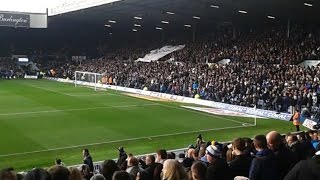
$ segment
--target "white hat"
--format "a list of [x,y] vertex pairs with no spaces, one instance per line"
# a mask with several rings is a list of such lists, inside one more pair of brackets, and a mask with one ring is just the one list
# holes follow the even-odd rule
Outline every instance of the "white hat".
[[211,155],[212,156],[219,156],[217,157],[221,156],[221,152],[220,151],[216,146],[212,145],[211,145],[207,147],[206,150],[207,154]]

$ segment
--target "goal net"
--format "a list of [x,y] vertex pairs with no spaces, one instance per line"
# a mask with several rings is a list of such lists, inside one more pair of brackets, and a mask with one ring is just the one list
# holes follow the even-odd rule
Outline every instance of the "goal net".
[[95,73],[89,72],[76,71],[75,74],[75,82],[74,80],[75,87],[80,86],[89,86],[94,87],[95,90],[97,90],[97,88],[101,87],[101,85],[106,83],[105,80],[106,78],[107,77],[102,74]]

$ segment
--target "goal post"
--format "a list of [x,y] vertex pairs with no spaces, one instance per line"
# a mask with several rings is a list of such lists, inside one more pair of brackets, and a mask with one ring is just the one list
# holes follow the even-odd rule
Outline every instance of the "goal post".
[[103,82],[101,82],[102,78],[102,74],[94,73],[91,72],[75,71],[74,78],[74,83],[75,87],[79,86],[80,85],[86,85],[84,86],[91,85],[89,86],[94,87],[95,90],[97,90],[97,86]]

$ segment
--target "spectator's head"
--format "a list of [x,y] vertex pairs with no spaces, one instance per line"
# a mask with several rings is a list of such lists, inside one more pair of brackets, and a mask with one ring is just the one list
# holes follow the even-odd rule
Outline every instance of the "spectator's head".
[[106,160],[102,163],[101,167],[100,172],[106,179],[111,179],[115,171],[117,171],[119,169],[115,161],[111,160]]
[[70,180],[82,180],[82,177],[80,172],[78,168],[72,167],[70,169],[69,167],[70,175]]
[[133,157],[129,157],[127,163],[127,165],[128,167],[137,166],[139,165],[139,160],[135,157],[131,156]]
[[56,159],[55,162],[56,165],[62,165],[62,163],[61,159]]
[[90,155],[89,150],[87,149],[83,149],[83,156],[86,157]]
[[243,154],[246,148],[245,146],[245,142],[244,139],[240,138],[237,138],[233,140],[232,145],[233,154],[235,155],[239,155]]
[[213,145],[211,145],[207,147],[206,150],[206,156],[207,160],[210,164],[214,163],[216,159],[220,158],[221,154],[220,150],[215,146]]
[[25,177],[24,176],[24,180],[52,180],[52,178],[50,174],[46,171],[44,169],[36,168],[27,173]]
[[70,172],[69,171],[66,167],[58,165],[56,165],[52,166],[52,167],[48,169],[48,171],[51,175],[52,176],[52,180],[69,180],[70,176]]
[[255,149],[258,151],[259,151],[263,150],[268,149],[266,137],[265,135],[259,135],[255,136],[253,141]]
[[176,156],[174,152],[171,152],[167,154],[167,159],[175,159],[175,155]]
[[123,171],[116,171],[113,175],[112,180],[131,180],[131,178],[129,174],[130,173],[126,173],[128,172],[121,170]]
[[24,175],[22,174],[17,174],[16,176],[17,178],[15,179],[20,180],[24,180]]
[[167,160],[167,151],[163,149],[159,150],[156,152],[156,162],[162,163],[160,162],[163,162],[166,158]]
[[184,169],[180,163],[176,160],[172,159],[169,159],[165,161],[163,165],[163,179],[170,180],[177,180],[186,179],[187,175]]
[[288,146],[291,146],[297,142],[298,142],[298,139],[296,135],[292,134],[287,137],[287,142]]
[[191,178],[189,179],[196,180],[202,180],[206,179],[206,174],[207,168],[206,164],[202,163],[204,162],[196,161],[191,167]]
[[303,131],[297,135],[297,138],[301,141],[305,141],[306,139],[306,133]]
[[187,151],[187,157],[192,158],[193,154],[195,150],[194,148],[189,148]]
[[316,132],[313,130],[308,130],[307,133],[311,139],[313,138],[313,134]]
[[3,180],[16,180],[16,175],[13,168],[4,168],[6,169],[2,169],[0,172],[0,179]]
[[[93,176],[89,179],[92,180],[106,180],[106,179],[103,175],[99,174],[97,174]],[[110,179],[111,179],[111,178],[110,177]]]
[[268,133],[266,137],[267,141],[267,144],[270,150],[271,149],[273,151],[277,151],[282,143],[283,142],[282,139],[281,135],[277,132],[276,131],[272,131]]
[[181,164],[183,162],[185,158],[185,154],[184,153],[180,153],[178,156],[178,160]]
[[226,158],[227,162],[230,162],[235,159],[235,155],[233,154],[233,150],[232,149],[228,149],[226,154]]
[[251,138],[246,137],[242,139],[245,141],[245,146],[247,150],[249,149],[253,149],[254,148],[253,141]]
[[154,155],[147,155],[146,158],[146,165],[150,165],[154,163],[155,163],[155,159]]

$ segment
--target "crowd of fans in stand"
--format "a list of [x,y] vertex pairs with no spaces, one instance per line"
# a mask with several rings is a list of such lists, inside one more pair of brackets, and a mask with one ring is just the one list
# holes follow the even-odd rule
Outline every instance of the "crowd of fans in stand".
[[190,44],[182,51],[176,52],[174,55],[178,61],[189,62],[216,62],[224,58],[228,58],[238,62],[252,62],[266,64],[296,64],[306,59],[319,59],[320,55],[320,43],[319,35],[307,32],[300,28],[291,28],[291,37],[287,37],[287,33],[285,29],[281,28],[273,28],[271,29],[264,29],[263,31],[255,30],[257,31],[251,30],[248,32],[241,32],[241,31],[234,36],[231,31],[222,32],[218,32],[203,40]]
[[310,131],[306,132],[301,132],[297,134],[286,134],[284,138],[277,131],[272,131],[266,135],[256,135],[253,139],[247,138],[236,138],[230,143],[220,143],[216,141],[205,141],[200,134],[197,138],[196,143],[189,145],[185,152],[177,154],[161,149],[156,151],[155,155],[151,154],[143,157],[137,157],[131,154],[127,154],[122,146],[119,149],[119,157],[117,161],[111,160],[106,160],[101,164],[94,168],[93,161],[88,149],[83,149],[83,164],[78,167],[71,167],[67,168],[58,158],[55,165],[45,170],[40,168],[36,168],[26,173],[19,173],[17,176],[12,168],[3,169],[0,173],[0,179],[9,180],[95,180],[185,180],[229,180],[233,179],[244,180],[249,178],[251,180],[306,180],[316,180],[320,179],[320,146],[318,138],[319,136],[318,131]]
[[[262,108],[282,112],[288,112],[289,107],[301,109],[303,106],[313,111],[320,103],[320,89],[319,85],[320,67],[303,68],[295,64],[306,59],[320,59],[320,38],[315,34],[305,32],[298,28],[292,28],[290,38],[286,37],[286,32],[280,29],[266,30],[262,33],[253,31],[237,34],[235,40],[230,32],[217,33],[200,42],[187,44],[184,49],[162,59],[171,58],[175,62],[168,62],[164,61],[148,63],[139,63],[132,61],[146,53],[140,49],[126,49],[125,54],[122,50],[107,54],[104,58],[88,60],[79,62],[71,61],[44,61],[39,64],[46,64],[48,73],[51,67],[56,69],[54,76],[73,79],[75,70],[100,73],[107,79],[106,83],[135,88],[191,97],[199,97],[203,99],[238,105]],[[228,58],[232,61],[226,65],[216,64],[222,58]],[[93,81],[85,73],[77,77],[89,81]]]
[[[148,90],[190,97],[194,97],[198,96],[202,99],[210,100],[237,105],[254,107],[255,105],[260,108],[287,112],[289,107],[297,107],[300,109],[304,107],[311,109],[319,106],[320,84],[320,67],[303,68],[297,65],[282,65],[232,62],[226,65],[217,64],[189,63],[182,63],[178,64],[163,62],[141,63],[116,61],[94,60],[90,60],[77,66],[70,66],[66,67],[67,71],[63,71],[64,75],[61,77],[66,77],[66,73],[72,73],[76,70],[101,73],[108,81],[103,83],[115,84],[121,86],[142,89],[147,88]],[[88,81],[92,81],[88,74],[78,74],[78,80],[82,79]]]
[[16,75],[21,75],[21,71],[19,69],[17,65],[17,62],[8,57],[0,57],[0,78],[11,78]]

